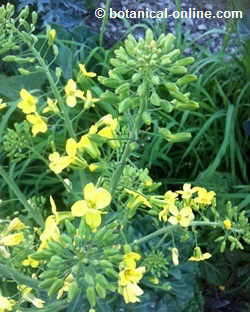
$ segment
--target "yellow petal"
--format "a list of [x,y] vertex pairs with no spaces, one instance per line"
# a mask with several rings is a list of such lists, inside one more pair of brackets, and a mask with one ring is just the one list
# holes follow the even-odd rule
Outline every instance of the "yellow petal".
[[24,237],[22,232],[14,234],[12,234],[8,235],[4,237],[0,240],[0,244],[6,246],[13,246],[18,245],[23,241]]
[[67,96],[66,101],[67,105],[70,107],[74,107],[76,104],[76,97],[74,96]]
[[93,232],[96,232],[97,227],[99,227],[101,223],[101,215],[97,210],[93,209],[92,209],[88,211],[85,217],[86,222],[90,228],[91,228]]
[[108,191],[103,188],[97,188],[95,195],[95,201],[96,207],[97,209],[101,209],[107,207],[111,202],[111,195]]
[[75,202],[71,208],[72,216],[79,217],[80,217],[84,216],[87,212],[89,208],[88,209],[88,205],[86,201],[84,200],[80,200],[76,202]]

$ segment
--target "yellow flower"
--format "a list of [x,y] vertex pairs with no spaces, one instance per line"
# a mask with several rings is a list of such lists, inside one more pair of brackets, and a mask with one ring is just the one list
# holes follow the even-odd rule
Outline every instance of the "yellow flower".
[[26,117],[27,121],[32,124],[32,132],[33,136],[35,136],[40,132],[44,133],[48,130],[46,122],[43,119],[39,114],[35,113],[36,114],[28,114]]
[[43,109],[43,113],[51,112],[55,113],[59,113],[59,108],[57,106],[57,100],[53,100],[49,98],[47,100],[47,106]]
[[85,103],[84,107],[85,109],[89,109],[90,107],[94,107],[96,102],[97,102],[100,100],[96,98],[93,98],[90,90],[87,90],[86,97],[84,97]]
[[188,259],[190,261],[203,261],[210,258],[211,257],[213,256],[209,253],[206,253],[202,254],[200,247],[195,247],[194,250],[193,256]]
[[22,232],[19,233],[11,234],[4,237],[0,239],[0,245],[9,246],[13,246],[18,245],[23,241],[24,237]]
[[179,252],[177,248],[172,248],[171,251],[172,257],[172,261],[175,266],[179,265]]
[[83,92],[79,90],[77,90],[76,83],[74,80],[70,79],[67,83],[64,89],[65,90],[66,98],[66,102],[68,106],[73,107],[76,105],[76,98],[79,98],[84,99]]
[[64,283],[63,287],[59,290],[57,296],[57,300],[61,298],[62,297],[64,292],[68,292],[70,287],[70,286],[74,280],[74,278],[72,274],[69,274],[66,278],[64,282]]
[[185,207],[180,210],[175,206],[173,206],[169,208],[170,213],[174,216],[169,217],[168,221],[172,224],[174,225],[179,224],[183,227],[188,227],[192,221],[193,221],[194,217],[192,210],[190,207]]
[[57,227],[56,217],[53,215],[49,215],[51,216],[48,216],[45,222],[45,225],[44,230],[40,236],[40,239],[41,243],[38,249],[39,251],[47,247],[48,240],[52,239],[50,240],[58,241],[60,236],[60,232],[58,226]]
[[101,157],[99,156],[101,155],[99,150],[98,147],[95,142],[93,142],[89,139],[88,134],[84,134],[86,135],[83,135],[77,145],[77,147],[81,150],[79,151],[85,152],[85,151],[94,159]]
[[176,199],[178,196],[178,194],[174,192],[170,191],[167,191],[164,195],[164,199],[166,203],[166,204],[170,206],[175,204]]
[[37,98],[32,96],[27,90],[23,89],[21,89],[20,94],[20,96],[22,100],[20,103],[18,103],[17,107],[21,109],[25,114],[29,114],[37,112],[36,111],[36,105],[38,101]]
[[68,156],[59,156],[61,155],[57,152],[54,152],[49,155],[49,159],[50,163],[49,162],[49,167],[53,172],[57,174],[61,173],[63,169],[67,168],[70,164],[71,162],[71,158]]
[[161,211],[160,210],[159,215],[158,217],[160,221],[166,222],[168,218],[169,210],[169,206],[165,205]]
[[212,202],[215,197],[215,192],[211,191],[208,192],[205,188],[197,187],[195,187],[193,188],[194,192],[198,192],[198,197],[195,198],[194,201],[195,202],[199,204],[203,204],[208,205],[212,204]]
[[152,208],[151,204],[149,202],[144,196],[144,195],[138,192],[135,192],[131,190],[125,189],[124,190],[125,192],[132,195],[133,196],[128,202],[127,206],[129,209],[133,209],[137,208],[141,204],[146,206],[150,208]]
[[191,184],[185,183],[183,186],[183,190],[177,191],[177,193],[181,194],[182,198],[182,199],[186,199],[187,200],[191,198],[193,193],[196,192],[191,188]]
[[133,267],[132,268],[136,266],[136,261],[140,260],[141,257],[140,254],[133,252],[128,252],[130,253],[126,253],[123,258],[124,263],[125,267],[129,268]]
[[84,64],[79,64],[80,71],[83,75],[83,76],[91,78],[96,77],[96,73],[92,72],[87,72]]
[[232,223],[229,219],[225,219],[223,222],[223,224],[226,230],[230,230],[232,227]]
[[3,108],[7,107],[6,103],[1,102],[4,100],[0,99],[0,110],[5,109]]
[[83,192],[84,200],[80,200],[74,203],[71,209],[73,216],[80,217],[84,216],[87,224],[89,225],[93,232],[95,232],[97,228],[101,223],[101,215],[103,212],[99,211],[106,207],[111,203],[111,196],[109,192],[103,188],[96,188],[93,183],[89,183],[84,187]]
[[25,223],[22,223],[20,219],[16,217],[17,218],[15,218],[10,222],[6,231],[8,232],[15,231],[19,231],[24,229],[27,227],[23,224]]
[[39,265],[39,261],[32,259],[31,255],[30,257],[29,255],[28,258],[22,261],[22,265],[25,266],[31,266],[33,268],[37,268]]
[[135,283],[137,284],[142,279],[143,275],[145,272],[145,267],[140,267],[136,268],[134,265],[134,267],[126,268],[122,270],[119,274],[119,285],[121,286],[125,286],[129,283]]
[[140,301],[138,297],[139,296],[143,294],[143,292],[141,288],[137,285],[143,276],[145,272],[145,267],[140,267],[136,268],[136,266],[135,262],[133,263],[129,263],[130,267],[128,268],[123,269],[119,274],[119,279],[118,283],[119,287],[119,291],[123,296],[126,304],[127,303],[131,302],[132,303],[138,302]]
[[13,306],[15,305],[15,301],[6,297],[0,295],[0,312],[13,311]]
[[135,283],[128,283],[128,284],[122,287],[121,286],[120,292],[123,296],[126,304],[129,303],[133,303],[140,302],[140,299],[137,297],[140,296],[143,294],[143,290]]
[[[118,127],[118,123],[117,119],[111,119],[113,120],[109,122],[107,126],[106,126],[98,132],[98,136],[99,135],[105,138],[109,139],[107,143],[114,149],[119,147],[120,145],[119,141],[115,138],[117,138],[116,134],[116,130]],[[103,120],[103,121],[107,123],[108,118],[105,120],[107,121]]]
[[77,150],[77,146],[78,146],[76,142],[73,138],[71,138],[67,140],[66,145],[66,150],[67,156],[59,156],[61,155],[57,152],[54,152],[49,155],[49,159],[50,163],[49,166],[51,170],[57,174],[61,173],[63,169],[67,168],[69,165],[75,161],[76,154]]
[[32,303],[35,307],[39,308],[43,308],[45,302],[42,300],[34,296],[31,292],[32,292],[32,288],[28,287],[24,285],[17,286],[19,287],[17,288],[21,291],[22,297],[23,300]]
[[71,212],[67,211],[57,211],[57,208],[54,200],[52,196],[50,196],[50,201],[52,212],[55,217],[55,220],[57,224],[61,222],[63,220],[67,218],[73,217],[72,216]]

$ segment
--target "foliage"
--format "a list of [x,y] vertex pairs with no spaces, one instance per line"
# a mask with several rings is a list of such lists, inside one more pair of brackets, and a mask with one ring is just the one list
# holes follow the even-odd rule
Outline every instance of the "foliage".
[[[222,88],[217,83],[214,93],[205,91],[215,87],[213,78],[219,58],[212,62],[205,77],[199,68],[206,68],[207,60],[182,57],[174,36],[161,34],[157,39],[149,28],[142,39],[136,40],[132,35],[116,50],[100,76],[89,70],[89,66],[79,62],[78,51],[67,47],[65,40],[59,37],[56,29],[48,27],[44,36],[37,35],[35,27],[37,14],[25,7],[15,19],[13,6],[7,5],[0,8],[0,18],[4,21],[0,36],[5,49],[2,53],[2,61],[10,65],[14,87],[1,86],[0,119],[0,140],[2,144],[0,172],[1,207],[0,244],[1,305],[3,310],[30,311],[114,311],[122,309],[126,311],[203,311],[204,305],[199,280],[203,277],[210,285],[231,287],[228,277],[236,265],[232,257],[228,269],[223,261],[239,249],[243,259],[249,249],[250,235],[247,206],[250,198],[240,194],[244,199],[239,206],[227,201],[225,196],[237,179],[248,179],[244,165],[240,166],[242,175],[236,176],[235,156],[243,164],[242,150],[234,152],[235,138],[230,134],[236,122],[235,115],[241,101],[247,95],[247,87],[238,93],[235,106],[229,101],[223,90],[227,83]],[[192,165],[198,164],[192,177],[197,179],[195,184],[185,183],[180,187],[169,187],[171,176],[183,170],[183,179],[189,179],[183,160],[196,150],[196,144],[201,144],[203,134],[212,147],[204,150],[200,147],[192,158]],[[230,173],[223,175],[217,171],[230,146]],[[171,168],[167,182],[152,174],[156,168]],[[217,97],[217,91],[223,99],[223,108],[219,113],[211,96]],[[237,275],[244,285],[249,285],[249,279],[245,279],[241,272],[250,272],[247,265]],[[215,136],[217,132],[224,138],[221,146],[215,148]],[[202,165],[200,160],[213,148],[212,156]],[[209,128],[217,118],[225,118],[213,129]],[[90,58],[99,54],[102,49],[91,51]],[[239,90],[240,84],[232,82],[233,90]],[[223,275],[218,269],[223,264]],[[71,57],[64,58],[67,51]],[[15,78],[17,70],[21,75]],[[106,68],[110,69],[105,77]],[[193,72],[189,73],[189,64]]]

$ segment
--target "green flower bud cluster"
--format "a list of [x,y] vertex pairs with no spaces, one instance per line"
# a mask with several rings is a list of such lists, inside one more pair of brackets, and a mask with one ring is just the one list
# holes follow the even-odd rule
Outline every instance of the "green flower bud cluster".
[[143,265],[146,267],[146,271],[151,273],[152,276],[157,278],[166,277],[167,279],[168,275],[168,268],[169,264],[163,252],[158,250],[153,250],[146,254],[142,264]]
[[[159,182],[157,183],[153,181],[151,177],[149,176],[149,172],[148,168],[143,169],[139,169],[136,167],[130,165],[126,165],[120,178],[120,183],[119,183],[121,191],[122,190],[124,190],[124,186],[125,187],[129,189],[135,189],[140,192],[146,193],[150,193],[155,191],[162,184]],[[108,182],[109,184],[110,178],[109,178],[112,173],[108,172],[106,172],[107,176],[106,181],[107,179],[107,184],[103,185],[107,188],[109,188]],[[112,167],[112,171],[116,169],[117,165],[116,163],[112,163],[113,169]],[[111,167],[111,163],[109,166]]]
[[1,6],[0,9],[0,26],[1,24],[0,33],[0,55],[2,55],[6,53],[11,50],[18,50],[19,48],[14,39],[13,23],[13,19],[12,19],[14,12],[14,6],[8,3],[6,6]]
[[149,28],[146,32],[145,39],[136,40],[132,35],[129,35],[124,45],[115,51],[115,57],[110,60],[115,69],[109,71],[109,77],[99,76],[99,81],[106,86],[115,90],[112,92],[107,90],[103,95],[102,100],[112,99],[112,103],[116,98],[116,103],[120,103],[118,109],[119,113],[123,113],[128,110],[138,110],[138,104],[142,98],[147,94],[149,96],[150,102],[144,113],[143,118],[146,125],[150,125],[152,121],[151,112],[153,108],[159,108],[170,113],[173,109],[188,110],[199,108],[199,104],[189,99],[190,94],[183,91],[187,85],[197,79],[195,75],[188,74],[187,66],[194,62],[194,58],[190,57],[180,58],[180,50],[175,48],[175,37],[171,34],[166,35],[162,34],[156,41],[152,32]]
[[[222,226],[224,230],[224,234],[217,237],[215,241],[219,246],[220,252],[224,252],[228,246],[231,252],[236,249],[244,249],[243,245],[243,241],[249,244],[250,242],[250,226],[247,218],[244,211],[239,212],[238,207],[232,206],[231,202],[228,202],[226,206],[226,212]],[[220,220],[223,218],[218,216]]]
[[[35,24],[37,23],[37,13],[33,11],[30,15],[30,10],[28,6],[21,10],[21,11],[17,17],[14,17],[15,10],[13,5],[8,3],[6,6],[0,6],[0,22],[1,26],[0,33],[0,55],[2,55],[12,51],[20,50],[20,38],[18,35],[18,33],[23,35],[27,40],[32,42],[38,40],[32,34],[35,28]],[[22,58],[15,57],[15,55],[10,55],[12,56],[3,59],[7,62],[13,61],[23,63],[26,61]],[[27,58],[27,62],[31,62],[31,58]]]
[[23,159],[27,158],[28,153],[29,143],[27,137],[25,133],[24,125],[22,124],[15,124],[15,130],[11,129],[6,129],[6,134],[4,135],[3,142],[3,149],[8,157],[12,158],[17,162],[21,161]]
[[[65,219],[64,224],[65,232],[61,234],[58,240],[48,240],[47,247],[31,255],[33,259],[44,262],[44,272],[40,274],[40,287],[48,292],[48,296],[52,298],[60,298],[60,293],[65,287],[67,294],[67,301],[71,303],[81,293],[85,296],[91,307],[95,306],[97,300],[105,298],[107,293],[116,291],[117,285],[118,273],[117,268],[123,257],[120,246],[116,242],[118,236],[115,232],[117,227],[116,223],[109,225],[103,227],[95,233],[91,232],[83,219],[77,227],[70,219]],[[67,281],[70,277],[70,281]]]

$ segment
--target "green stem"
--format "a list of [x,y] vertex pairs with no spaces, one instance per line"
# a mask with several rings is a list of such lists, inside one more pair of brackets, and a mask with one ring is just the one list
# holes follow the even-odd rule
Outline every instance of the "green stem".
[[138,245],[143,243],[156,237],[169,232],[173,231],[176,227],[176,225],[170,225],[165,227],[164,227],[144,237],[140,239],[136,240],[135,239],[133,243],[131,244],[133,245]]
[[[177,225],[168,225],[148,235],[147,235],[140,239],[136,240],[131,244],[133,245],[138,245],[146,242],[154,238],[163,234],[168,233],[172,231],[176,228],[177,228]],[[216,222],[204,221],[194,221],[189,225],[195,227],[195,226],[199,226],[203,227],[204,226],[208,226],[216,228],[223,228],[223,227],[220,223]],[[232,229],[233,232],[242,233],[243,233],[243,230],[236,229]]]
[[24,284],[27,286],[31,287],[33,289],[40,290],[38,286],[39,282],[35,279],[33,279],[27,276],[13,268],[12,268],[8,265],[0,264],[0,276],[7,278],[13,279],[16,283],[21,285]]
[[69,133],[72,138],[76,138],[76,136],[71,123],[68,113],[63,104],[64,102],[62,98],[54,80],[47,65],[44,60],[41,56],[39,52],[29,43],[29,46],[32,52],[37,59],[40,65],[43,69],[46,75],[51,87],[53,93],[64,116],[66,127]]
[[112,177],[111,182],[111,195],[113,195],[118,184],[120,178],[122,174],[123,170],[130,155],[131,151],[130,147],[130,143],[136,140],[137,140],[139,131],[141,126],[142,115],[147,105],[148,94],[145,94],[145,96],[140,103],[139,111],[138,112],[136,117],[134,126],[128,141],[127,142],[121,159],[120,163],[117,168]]
[[0,167],[0,174],[5,181],[13,192],[14,192],[18,199],[23,205],[30,214],[31,216],[36,222],[38,224],[41,226],[43,226],[43,219],[40,213],[37,212],[39,211],[35,211],[31,205],[28,202],[23,194],[20,190],[18,186],[15,182],[7,173],[1,165]]

